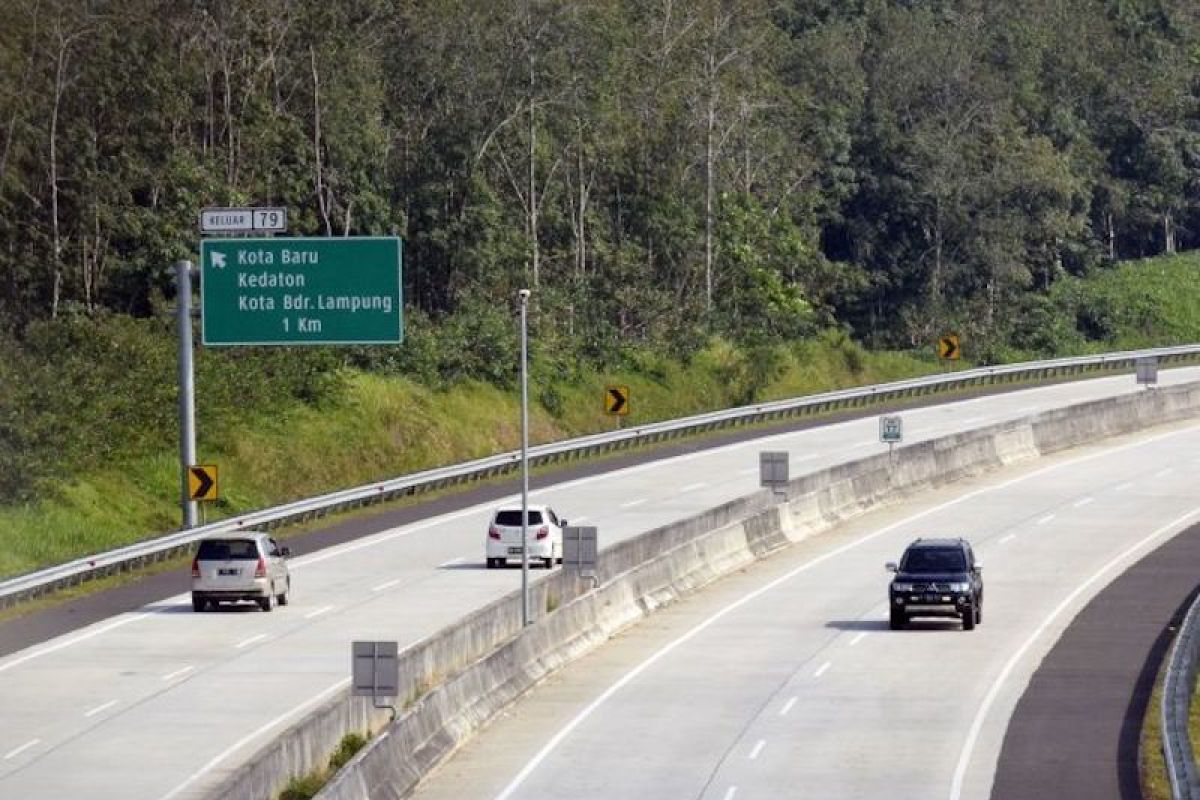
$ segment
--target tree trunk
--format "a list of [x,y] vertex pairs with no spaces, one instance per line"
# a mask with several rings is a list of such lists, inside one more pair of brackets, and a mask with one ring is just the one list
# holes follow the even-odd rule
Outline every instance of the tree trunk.
[[51,115],[49,138],[49,171],[51,198],[52,270],[51,318],[56,320],[60,302],[62,275],[61,253],[62,249],[60,230],[57,143],[58,122],[62,96],[64,92],[65,73],[68,42],[61,32],[56,62],[54,93]]
[[1176,233],[1172,215],[1169,211],[1163,214],[1163,225],[1165,253],[1169,255],[1173,255],[1177,253],[1176,242]]
[[321,137],[321,115],[319,75],[314,47],[309,45],[310,60],[313,89],[313,107],[314,124],[313,143],[315,170],[315,186],[319,210],[327,237],[332,236],[332,226],[324,182]]

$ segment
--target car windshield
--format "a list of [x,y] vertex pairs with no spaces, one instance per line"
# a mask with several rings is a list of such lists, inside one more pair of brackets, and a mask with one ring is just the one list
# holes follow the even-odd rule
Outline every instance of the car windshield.
[[902,571],[909,573],[925,573],[964,572],[966,564],[963,552],[956,548],[915,548],[908,551],[903,560]]
[[[517,510],[505,510],[499,511],[496,515],[495,524],[499,526],[512,527],[521,527],[521,512],[518,508]],[[529,510],[529,526],[535,526],[542,523],[542,515],[540,511],[536,510]]]
[[201,542],[197,556],[198,560],[253,560],[259,557],[254,540],[240,539],[232,539],[230,540],[206,540]]

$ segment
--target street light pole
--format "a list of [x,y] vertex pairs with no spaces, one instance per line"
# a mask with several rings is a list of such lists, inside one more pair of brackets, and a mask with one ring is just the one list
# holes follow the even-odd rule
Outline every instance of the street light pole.
[[527,304],[531,290],[523,289],[518,292],[520,307],[520,372],[521,394],[521,462],[522,554],[521,558],[522,574],[522,626],[531,625],[528,577],[529,566],[528,549],[528,397],[527,356]]
[[175,263],[177,286],[177,327],[180,440],[180,465],[182,528],[187,530],[197,525],[197,504],[189,498],[188,468],[196,464],[194,379],[191,310],[192,303],[191,280],[192,263],[181,259]]

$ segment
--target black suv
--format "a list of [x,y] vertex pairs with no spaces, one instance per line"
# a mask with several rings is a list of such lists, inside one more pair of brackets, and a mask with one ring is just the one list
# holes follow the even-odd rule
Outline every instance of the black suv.
[[898,566],[894,563],[887,563],[887,569],[896,574],[889,587],[890,626],[892,630],[902,629],[913,616],[961,617],[963,630],[969,631],[982,622],[983,586],[981,569],[968,542],[958,539],[917,539],[907,547]]

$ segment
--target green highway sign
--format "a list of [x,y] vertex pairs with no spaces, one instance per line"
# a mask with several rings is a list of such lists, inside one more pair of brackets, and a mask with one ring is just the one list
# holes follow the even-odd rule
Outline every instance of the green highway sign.
[[398,237],[274,238],[227,238],[202,240],[200,252],[203,344],[213,346],[236,345],[345,344],[397,344],[403,340],[401,280],[402,243]]

